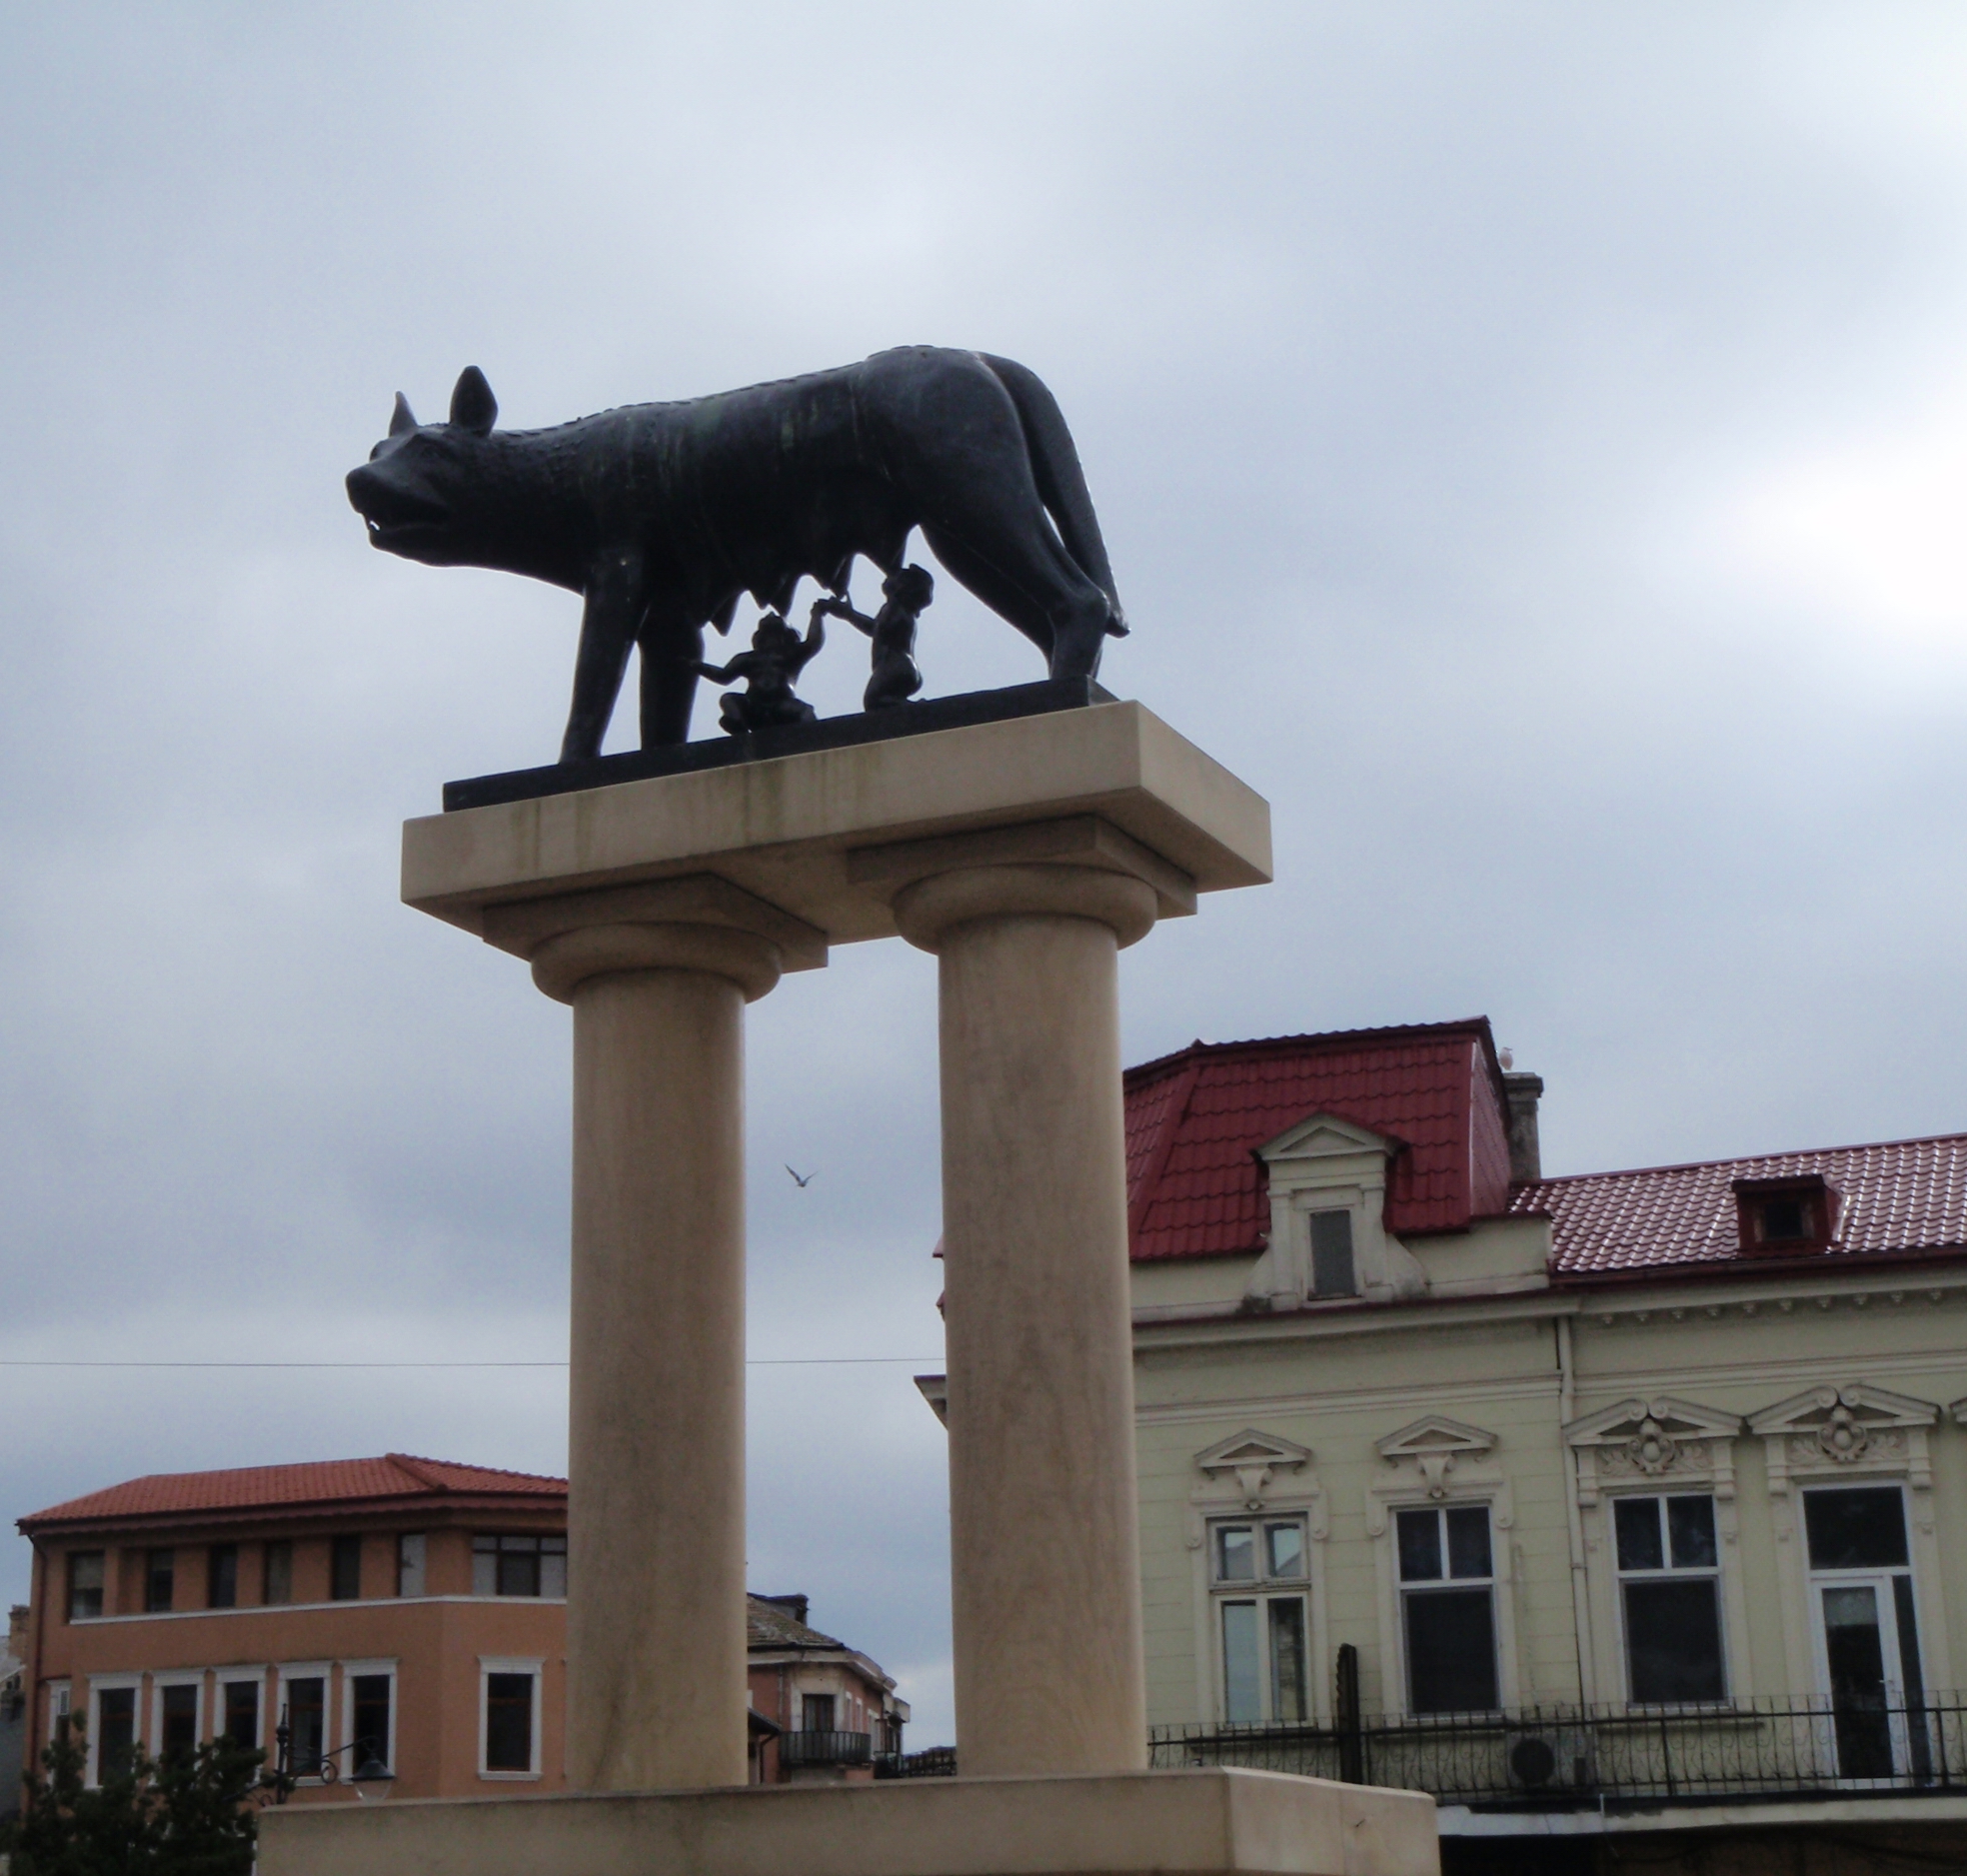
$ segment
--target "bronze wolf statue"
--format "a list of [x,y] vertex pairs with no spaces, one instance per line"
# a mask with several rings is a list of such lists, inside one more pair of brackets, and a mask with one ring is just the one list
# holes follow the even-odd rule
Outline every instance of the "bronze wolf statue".
[[563,763],[598,756],[633,646],[640,648],[643,748],[687,740],[706,623],[728,632],[740,594],[783,614],[805,575],[842,597],[858,554],[895,575],[917,526],[946,570],[1043,651],[1051,678],[1094,676],[1104,637],[1126,631],[1106,553],[1071,438],[1056,403],[1035,374],[1005,359],[955,349],[908,347],[881,353],[858,364],[700,399],[619,408],[546,430],[497,433],[493,391],[477,367],[463,371],[445,424],[420,425],[400,394],[387,437],[346,482],[375,546],[429,565],[471,565],[520,573],[584,594],[585,605]]

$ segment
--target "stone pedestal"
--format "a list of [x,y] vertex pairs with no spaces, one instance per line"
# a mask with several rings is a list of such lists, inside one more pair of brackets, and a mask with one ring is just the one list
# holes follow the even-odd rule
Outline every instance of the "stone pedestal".
[[[539,986],[575,1006],[575,1149],[569,1782],[587,1796],[290,1811],[268,1819],[261,1860],[267,1876],[339,1871],[591,1876],[802,1870],[888,1876],[1131,1870],[1428,1873],[1435,1869],[1431,1800],[1255,1772],[1145,1772],[1116,953],[1204,893],[1268,879],[1268,814],[1261,800],[1135,704],[1102,705],[469,810],[405,826],[404,900],[530,960]],[[744,1779],[742,1008],[790,969],[824,965],[828,945],[899,934],[939,955],[957,1695],[962,1780],[717,1792]]]
[[1213,1769],[1074,1778],[918,1780],[859,1786],[757,1788],[741,1791],[296,1807],[264,1814],[259,1855],[260,1876],[1439,1876],[1433,1801],[1426,1796],[1259,1772]]

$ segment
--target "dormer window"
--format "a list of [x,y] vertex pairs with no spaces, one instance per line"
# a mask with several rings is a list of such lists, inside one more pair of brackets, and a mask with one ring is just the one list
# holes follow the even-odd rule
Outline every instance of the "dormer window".
[[1731,1182],[1737,1203],[1740,1246],[1744,1255],[1802,1255],[1826,1249],[1833,1234],[1837,1196],[1819,1173],[1777,1178],[1743,1178]]
[[1353,1249],[1352,1216],[1349,1208],[1312,1211],[1309,1215],[1312,1293],[1316,1298],[1349,1297],[1358,1293]]

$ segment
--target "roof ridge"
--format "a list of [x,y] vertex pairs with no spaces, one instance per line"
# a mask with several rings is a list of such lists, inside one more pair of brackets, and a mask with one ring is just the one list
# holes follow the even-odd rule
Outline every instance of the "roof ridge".
[[1191,1057],[1213,1057],[1278,1048],[1300,1048],[1310,1045],[1329,1045],[1353,1041],[1385,1041],[1403,1037],[1442,1036],[1474,1032],[1492,1033],[1492,1026],[1486,1014],[1442,1022],[1372,1025],[1349,1029],[1210,1042],[1198,1038],[1182,1048],[1124,1069],[1123,1074],[1128,1079],[1163,1071]]
[[[385,1457],[413,1471],[416,1476],[425,1476],[414,1469],[421,1466],[438,1467],[499,1477],[516,1478],[565,1485],[568,1481],[562,1475],[533,1473],[510,1468],[488,1466],[466,1461],[455,1461],[392,1452]],[[451,1490],[457,1487],[440,1483],[434,1485],[434,1489]]]
[[1829,1154],[1863,1152],[1967,1140],[1967,1130],[1819,1147],[1792,1148],[1687,1161],[1559,1175],[1546,1175],[1533,1180],[1511,1181],[1511,1193],[1525,1192],[1542,1186],[1674,1172],[1693,1171],[1779,1159],[1804,1158]]

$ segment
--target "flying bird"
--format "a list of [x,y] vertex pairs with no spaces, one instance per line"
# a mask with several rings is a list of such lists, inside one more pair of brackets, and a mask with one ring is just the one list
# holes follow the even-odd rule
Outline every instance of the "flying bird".
[[815,1172],[802,1176],[788,1164],[784,1167],[799,1187],[804,1189],[817,1174],[817,1167]]

